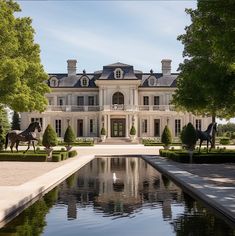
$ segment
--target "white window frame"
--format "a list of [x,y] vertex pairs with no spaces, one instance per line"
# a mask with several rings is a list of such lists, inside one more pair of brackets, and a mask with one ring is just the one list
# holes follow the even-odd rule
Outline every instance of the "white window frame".
[[200,119],[196,119],[195,122],[195,126],[197,130],[201,130],[202,128],[202,120]]
[[[89,85],[89,78],[85,77],[82,77],[81,80],[81,86],[84,87],[88,87]],[[85,85],[84,82],[84,81],[86,81]]]
[[119,68],[116,68],[114,71],[114,78],[117,79],[123,79],[123,70]]
[[55,130],[57,134],[58,137],[62,137],[62,120],[60,119],[55,119]]
[[182,126],[181,128],[182,124],[181,119],[175,119],[175,123],[174,121],[175,125],[174,123],[175,128],[174,126],[175,133],[175,137],[179,137],[181,130]]

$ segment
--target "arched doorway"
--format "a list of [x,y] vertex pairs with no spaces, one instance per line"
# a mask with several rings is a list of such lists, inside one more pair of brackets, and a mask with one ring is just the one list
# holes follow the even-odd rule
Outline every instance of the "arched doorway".
[[113,105],[116,104],[120,105],[124,104],[124,95],[120,92],[116,92],[115,94],[114,92],[112,99],[112,103]]

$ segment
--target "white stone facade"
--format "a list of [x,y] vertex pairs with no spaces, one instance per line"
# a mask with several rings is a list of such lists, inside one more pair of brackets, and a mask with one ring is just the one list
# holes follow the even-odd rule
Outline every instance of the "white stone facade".
[[183,126],[190,122],[197,128],[205,130],[211,121],[211,117],[197,117],[189,113],[175,111],[174,106],[170,105],[171,99],[176,87],[177,74],[171,73],[170,60],[162,60],[162,73],[155,73],[151,70],[149,74],[134,70],[133,66],[120,63],[111,64],[103,67],[103,70],[92,73],[76,73],[76,60],[68,60],[68,74],[57,74],[51,75],[48,84],[51,88],[51,93],[47,94],[49,104],[46,111],[41,113],[33,112],[21,114],[21,128],[26,129],[31,121],[39,120],[42,124],[43,131],[49,123],[53,126],[59,137],[63,137],[68,124],[72,126],[77,137],[99,137],[101,128],[104,127],[108,138],[130,138],[129,132],[133,124],[137,132],[136,136],[140,138],[145,137],[151,137],[160,138],[165,125],[169,126],[175,139],[179,136],[179,133]]

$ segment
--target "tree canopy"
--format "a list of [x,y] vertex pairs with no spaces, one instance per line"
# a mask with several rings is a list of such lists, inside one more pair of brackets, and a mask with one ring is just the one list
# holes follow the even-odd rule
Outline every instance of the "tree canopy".
[[208,1],[198,0],[197,10],[187,9],[185,10],[191,16],[192,25],[185,27],[186,33],[177,38],[183,43],[184,47],[183,55],[185,58],[184,62],[179,67],[180,73],[178,79],[176,92],[173,98],[173,103],[178,107],[186,110],[195,114],[199,114],[230,118],[235,115],[235,27],[235,4],[234,0],[220,0]]
[[48,77],[44,71],[40,61],[40,49],[38,44],[34,43],[34,36],[35,32],[31,24],[32,20],[28,17],[16,17],[15,14],[20,11],[19,5],[11,0],[0,0],[0,85],[0,103],[7,106],[16,111],[33,111],[31,110],[43,111],[47,105],[47,101],[44,95],[47,92],[49,92],[49,88],[45,82]]

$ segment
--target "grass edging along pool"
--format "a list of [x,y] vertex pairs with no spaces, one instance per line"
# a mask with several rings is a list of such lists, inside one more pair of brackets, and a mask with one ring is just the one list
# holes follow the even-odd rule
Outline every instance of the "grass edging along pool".
[[[213,163],[217,164],[222,163],[235,163],[235,151],[233,150],[216,150],[207,153],[205,152],[198,153],[200,152],[196,151],[193,154],[193,163],[199,164],[204,163],[213,164]],[[183,163],[189,163],[190,158],[188,152],[185,150],[167,150],[161,149],[159,150],[160,156],[168,158],[174,161],[180,162]]]
[[[0,161],[15,161],[34,162],[43,162],[47,161],[47,155],[44,151],[40,151],[36,153],[32,152],[29,151],[28,153],[18,152],[10,153],[12,152],[1,152],[0,155]],[[73,157],[77,155],[77,151],[75,150],[73,150],[68,152],[62,151],[53,151],[52,156],[52,160],[53,162],[57,162],[65,160],[68,158]]]
[[1,186],[0,189],[1,192],[0,197],[0,227],[8,222],[15,216],[22,212],[24,209],[33,203],[68,177],[90,161],[94,158],[94,155],[86,155],[84,156],[80,156],[63,165],[52,170],[47,173],[42,175],[27,182],[21,185],[15,186]]
[[197,199],[201,201],[208,207],[213,210],[217,213],[226,221],[234,226],[235,224],[235,207],[234,203],[235,199],[233,192],[234,192],[233,188],[222,188],[208,184],[207,180],[206,180],[199,176],[190,173],[180,168],[158,156],[151,156],[143,155],[142,158],[154,167],[160,172],[165,175],[182,188],[186,192],[190,195]]

